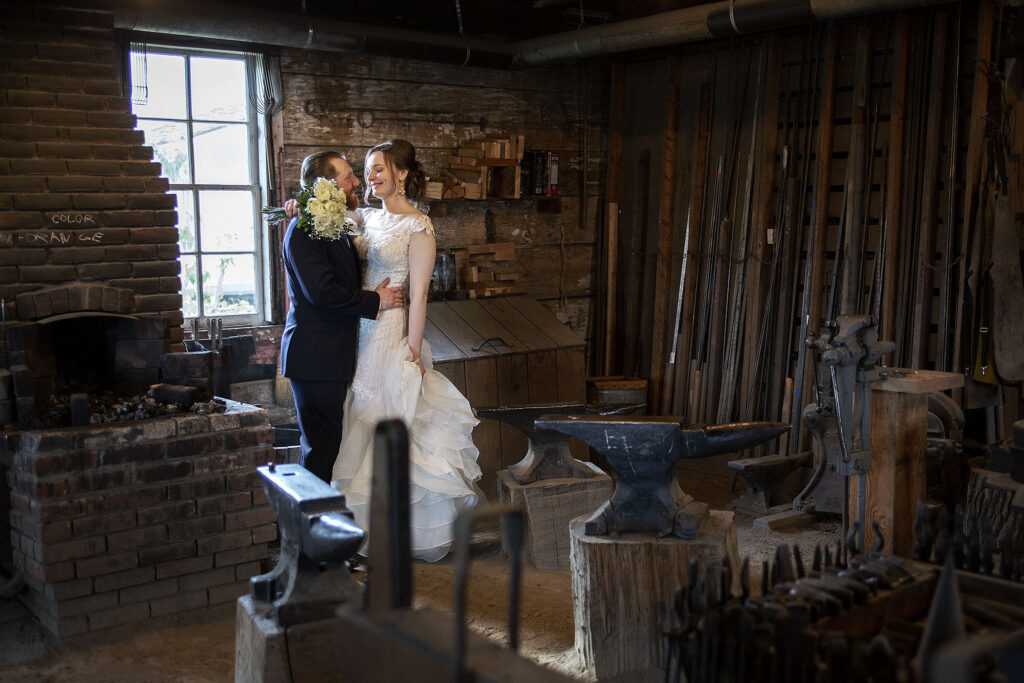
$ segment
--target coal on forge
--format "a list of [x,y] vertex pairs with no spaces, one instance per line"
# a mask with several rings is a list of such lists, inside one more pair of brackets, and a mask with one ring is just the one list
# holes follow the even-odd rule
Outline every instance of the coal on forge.
[[[128,396],[108,391],[98,394],[51,395],[43,406],[38,406],[26,425],[19,425],[23,429],[48,429],[71,426],[92,425],[139,420],[168,415],[185,414],[207,415],[225,411],[227,405],[222,399],[194,400],[208,394],[194,387],[160,384],[152,386],[148,393]],[[181,400],[167,400],[167,396],[179,396]]]

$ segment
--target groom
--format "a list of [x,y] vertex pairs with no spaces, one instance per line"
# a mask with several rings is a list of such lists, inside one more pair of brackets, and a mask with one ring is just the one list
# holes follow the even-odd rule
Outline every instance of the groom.
[[[373,291],[362,290],[359,258],[347,235],[335,240],[320,240],[295,227],[298,221],[296,216],[290,222],[283,240],[283,252],[290,306],[281,342],[281,373],[291,382],[300,433],[301,464],[329,484],[341,441],[344,399],[354,371],[360,318],[374,319],[380,311],[404,305],[404,288],[388,286],[388,278]],[[347,160],[337,152],[324,150],[303,159],[301,174],[303,187],[310,187],[318,177],[333,179],[346,196],[349,210],[358,206],[357,190],[359,182]]]

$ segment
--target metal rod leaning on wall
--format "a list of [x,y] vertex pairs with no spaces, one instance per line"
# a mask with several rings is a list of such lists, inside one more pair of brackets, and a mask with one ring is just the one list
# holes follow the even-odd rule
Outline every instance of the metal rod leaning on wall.
[[[759,349],[760,333],[765,312],[766,290],[770,286],[771,270],[768,255],[768,234],[771,228],[770,222],[776,202],[775,189],[779,132],[780,97],[771,95],[782,91],[781,79],[783,67],[782,35],[774,34],[766,37],[767,51],[764,106],[759,126],[760,147],[757,167],[760,175],[753,204],[750,237],[750,254],[748,262],[748,293],[742,359],[742,376],[739,386],[751,388],[757,385],[758,364],[762,361],[751,349]],[[752,392],[748,390],[741,398],[743,402],[738,407],[740,415],[750,417]]]
[[[808,229],[807,251],[808,255],[804,276],[804,295],[802,306],[798,344],[797,376],[795,402],[800,406],[816,381],[813,372],[807,372],[808,356],[803,342],[812,329],[816,334],[820,317],[822,291],[824,280],[825,247],[829,218],[829,201],[835,110],[835,76],[837,60],[838,29],[832,24],[826,30],[824,64],[825,73],[821,111],[819,118],[820,135],[816,156],[817,164],[811,209],[811,219]],[[803,431],[800,411],[796,409],[793,424],[793,437],[790,441],[791,453],[801,452],[803,441]]]
[[[810,88],[812,95],[808,98],[804,116],[805,128],[805,138],[802,150],[800,180],[799,205],[796,214],[800,222],[794,232],[797,245],[793,265],[791,298],[787,322],[790,328],[785,356],[788,375],[794,342],[797,348],[797,361],[792,378],[787,376],[787,391],[790,396],[790,409],[792,414],[788,416],[784,408],[779,419],[783,421],[797,419],[802,409],[800,398],[799,367],[800,353],[804,348],[805,331],[802,327],[803,296],[800,297],[799,309],[796,283],[799,279],[801,262],[800,255],[801,238],[805,233],[804,227],[807,211],[807,188],[811,181],[811,153],[814,137],[814,116],[817,111],[822,89],[819,78],[818,56],[821,52],[825,35],[820,26],[810,33],[812,38],[809,62],[813,64],[810,76]],[[792,449],[793,435],[780,438],[780,453],[799,452]],[[808,229],[804,260],[810,262],[813,243]],[[798,319],[796,340],[793,335],[792,324],[793,319]],[[787,448],[781,448],[783,442]]]
[[[988,81],[984,71],[991,58],[994,18],[994,2],[990,0],[979,0],[977,52],[975,66],[964,183],[964,205],[959,253],[968,254],[974,216],[974,206],[978,189],[988,96]],[[963,369],[970,365],[969,346],[965,353],[962,337],[964,333],[964,302],[962,299],[956,309],[952,358],[953,368]],[[956,292],[965,292],[968,264],[961,259]]]
[[939,290],[938,333],[936,360],[936,369],[942,371],[955,371],[950,354],[953,331],[949,329],[951,308],[959,300],[958,293],[952,291],[952,276],[954,264],[961,256],[955,256],[954,247],[954,227],[956,215],[956,194],[953,190],[956,180],[959,117],[960,48],[962,28],[962,4],[958,3],[956,7],[955,26],[955,35],[952,45],[954,50],[953,81],[950,95],[951,99],[949,130],[947,141],[946,210],[943,218],[942,247],[943,260]]
[[[706,170],[709,151],[712,85],[705,81],[700,88],[698,131],[691,171],[690,196],[687,221],[687,232],[684,242],[684,259],[689,275],[683,282],[682,313],[678,333],[677,363],[674,383],[671,415],[686,415],[685,399],[693,365],[690,358],[693,337],[694,305],[697,278],[700,271],[700,247],[703,233],[704,203],[707,187]],[[696,250],[692,255],[690,249]]]
[[743,318],[744,298],[748,248],[755,167],[754,162],[757,148],[758,116],[764,95],[764,77],[766,44],[762,41],[758,51],[757,79],[751,125],[750,149],[747,159],[747,171],[742,202],[743,215],[740,220],[740,232],[738,238],[733,240],[735,256],[733,263],[737,270],[730,292],[728,308],[726,347],[723,359],[722,388],[718,409],[717,422],[724,423],[730,420],[736,391],[736,371],[739,359],[739,331]]
[[939,155],[941,151],[942,116],[944,89],[944,71],[948,26],[948,18],[945,12],[939,12],[934,15],[929,81],[925,144],[924,169],[921,177],[922,195],[919,229],[918,264],[914,288],[911,348],[911,368],[922,368],[928,359],[928,352],[932,304],[934,239],[936,228],[937,185],[939,177]]
[[856,79],[853,101],[850,149],[847,161],[850,171],[848,176],[853,184],[845,198],[847,215],[844,238],[843,275],[840,285],[839,307],[835,310],[839,314],[855,314],[861,307],[861,279],[860,266],[863,247],[863,199],[865,191],[866,134],[865,130],[866,106],[871,79],[870,73],[871,33],[869,25],[863,24],[857,30],[856,65],[855,69]]
[[[898,238],[901,231],[900,204],[903,198],[903,167],[909,33],[909,19],[906,13],[900,13],[896,20],[894,73],[891,95],[887,166],[886,199],[884,206],[885,240],[882,249],[884,256],[880,292],[895,292],[898,261]],[[881,298],[880,333],[882,339],[894,339],[893,330],[895,315],[894,296]]]
[[[668,59],[668,82],[666,98],[665,138],[663,168],[658,216],[658,233],[655,280],[649,391],[650,413],[659,412],[666,415],[665,397],[669,397],[674,365],[665,362],[665,340],[667,332],[667,317],[669,302],[669,288],[672,268],[674,207],[675,203],[675,171],[677,163],[680,79],[681,65],[678,55],[672,53]],[[676,335],[676,328],[671,329],[673,340]]]

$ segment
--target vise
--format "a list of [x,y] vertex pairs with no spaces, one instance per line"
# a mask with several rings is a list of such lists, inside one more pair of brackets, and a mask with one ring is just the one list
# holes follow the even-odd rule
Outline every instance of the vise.
[[644,404],[618,405],[586,404],[576,401],[539,404],[522,406],[483,408],[477,410],[477,416],[509,424],[522,432],[528,437],[528,449],[523,459],[507,468],[509,473],[516,482],[524,485],[543,480],[559,478],[588,478],[594,476],[594,471],[573,457],[570,449],[569,436],[560,432],[536,427],[535,420],[543,415],[598,415],[602,416],[630,414],[642,408]]
[[788,430],[785,424],[760,422],[688,427],[680,418],[668,417],[601,416],[570,416],[548,415],[535,420],[537,428],[558,431],[580,439],[604,455],[617,478],[613,496],[587,520],[584,532],[589,535],[603,535],[613,531],[649,531],[664,536],[672,535],[686,539],[694,539],[709,516],[708,506],[695,500],[681,490],[674,475],[674,465],[679,459],[700,458],[746,449],[776,437]]
[[294,464],[270,465],[258,467],[269,502],[276,514],[281,540],[280,556],[274,568],[268,573],[252,577],[250,583],[253,599],[273,603],[278,623],[283,626],[331,616],[339,603],[361,600],[362,587],[341,564],[356,554],[365,536],[364,530],[354,524],[343,495],[301,466]]

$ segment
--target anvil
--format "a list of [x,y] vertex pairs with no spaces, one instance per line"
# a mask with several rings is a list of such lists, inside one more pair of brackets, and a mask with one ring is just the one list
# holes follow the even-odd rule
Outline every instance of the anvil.
[[536,419],[536,428],[558,431],[583,441],[603,454],[616,475],[616,485],[612,498],[594,513],[585,525],[585,533],[592,535],[602,535],[612,531],[642,531],[693,539],[709,516],[707,505],[696,501],[681,490],[674,475],[673,466],[680,459],[701,458],[748,448],[777,437],[791,427],[787,424],[764,422],[739,423],[710,426],[687,426],[679,417],[585,416],[547,415]]
[[568,436],[560,432],[536,428],[535,421],[538,417],[555,414],[564,416],[589,414],[605,416],[631,413],[643,407],[643,404],[618,405],[586,404],[576,401],[478,409],[478,416],[508,424],[522,431],[528,437],[528,449],[523,459],[507,468],[515,482],[524,485],[553,478],[588,478],[594,475],[594,471],[573,457],[571,453]]
[[250,578],[252,594],[255,599],[273,603],[279,624],[284,625],[329,617],[338,603],[360,599],[362,589],[343,564],[357,552],[366,533],[352,521],[352,515],[346,506],[345,497],[300,465],[283,464],[258,467],[269,502],[276,515],[281,538],[280,557],[271,572]]

